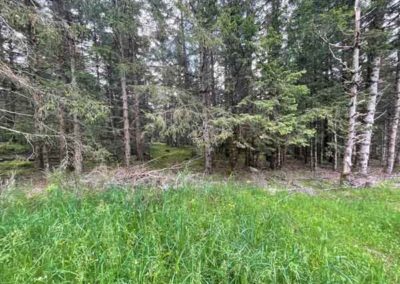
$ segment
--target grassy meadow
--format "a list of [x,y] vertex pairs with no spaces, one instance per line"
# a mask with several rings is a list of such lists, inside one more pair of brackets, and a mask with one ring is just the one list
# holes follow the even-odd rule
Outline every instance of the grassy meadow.
[[242,187],[238,185],[215,185],[207,184],[163,191],[147,189],[133,191],[120,188],[110,188],[104,191],[75,190],[62,188],[52,183],[45,192],[31,197],[19,191],[3,193],[0,200],[0,283],[400,283],[400,191],[388,185],[366,190],[352,190],[322,191],[316,196],[283,193],[271,194],[264,190]]

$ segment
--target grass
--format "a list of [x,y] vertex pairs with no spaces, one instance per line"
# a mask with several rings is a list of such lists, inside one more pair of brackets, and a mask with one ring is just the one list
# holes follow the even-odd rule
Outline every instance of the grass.
[[104,192],[60,190],[56,185],[50,185],[46,193],[29,198],[15,192],[2,197],[0,204],[0,283],[400,283],[400,191],[389,186],[367,190],[322,192],[317,196],[281,193],[272,196],[265,191],[230,185],[189,187],[164,192],[143,189],[135,192],[114,188]]

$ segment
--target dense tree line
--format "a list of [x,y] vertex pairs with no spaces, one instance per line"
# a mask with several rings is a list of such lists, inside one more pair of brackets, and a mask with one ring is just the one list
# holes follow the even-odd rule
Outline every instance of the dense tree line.
[[354,171],[367,176],[372,163],[379,163],[389,175],[400,161],[398,126],[400,117],[400,33],[400,2],[387,0],[366,1],[270,0],[189,1],[185,0],[0,0],[0,126],[0,140],[32,144],[33,157],[38,168],[45,169],[56,166],[82,172],[84,159],[105,161],[114,160],[129,165],[133,160],[150,160],[149,145],[156,140],[175,146],[194,145],[203,154],[205,172],[212,173],[216,157],[221,155],[233,171],[243,159],[246,166],[280,168],[287,162],[287,157],[302,160],[308,167],[329,166],[341,171],[344,181]]

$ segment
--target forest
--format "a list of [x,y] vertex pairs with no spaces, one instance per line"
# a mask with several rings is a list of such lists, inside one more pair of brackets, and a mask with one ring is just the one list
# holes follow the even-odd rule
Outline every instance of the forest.
[[203,156],[205,173],[212,174],[218,157],[227,162],[225,167],[232,171],[243,166],[279,169],[285,165],[288,156],[304,162],[304,166],[313,169],[328,165],[340,172],[343,180],[348,180],[352,174],[368,175],[371,166],[380,166],[385,174],[391,174],[400,160],[400,150],[397,146],[400,107],[399,50],[399,1],[289,1],[161,1],[107,1],[103,0],[79,1],[1,1],[1,8],[1,141],[7,143],[3,148],[13,148],[12,144],[27,145],[36,169],[49,170],[54,168],[67,169],[80,173],[84,170],[86,161],[116,163],[128,166],[135,161],[151,160],[150,145],[155,142],[163,142],[170,146],[192,145],[199,155]]
[[400,278],[400,74],[400,0],[0,0],[0,283],[400,283]]

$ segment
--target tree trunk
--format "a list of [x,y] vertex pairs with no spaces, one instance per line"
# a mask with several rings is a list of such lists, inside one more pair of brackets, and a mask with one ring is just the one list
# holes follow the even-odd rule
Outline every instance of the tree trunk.
[[43,99],[43,95],[37,93],[33,95],[34,106],[35,104],[34,113],[34,124],[36,132],[39,134],[37,141],[34,144],[34,150],[36,166],[41,169],[49,170],[49,163],[47,147],[44,140],[44,120]]
[[369,91],[368,89],[369,97],[367,107],[367,111],[365,115],[363,120],[364,128],[360,135],[361,139],[359,151],[359,164],[360,172],[363,176],[368,174],[368,166],[373,128],[375,117],[376,106],[378,94],[379,78],[381,60],[381,56],[372,56],[372,71],[371,73]]
[[[78,115],[75,110],[73,117],[73,126],[74,148],[74,160],[73,158],[74,165],[74,169],[76,174],[81,174],[83,168],[82,161],[83,163],[82,150],[82,139],[81,134],[80,123]],[[71,86],[74,92],[78,92],[78,88],[76,78],[76,65],[75,58],[76,52],[75,48],[75,43],[73,39],[70,39],[70,60],[71,82]],[[78,93],[75,94],[78,95]]]
[[385,170],[386,174],[391,174],[393,170],[395,160],[397,135],[400,116],[400,50],[397,53],[397,59],[396,82],[396,100],[395,105],[394,116],[391,124],[389,136],[389,143],[387,155],[387,162]]
[[388,135],[388,118],[386,118],[384,122],[383,128],[382,131],[382,138],[381,161],[381,165],[384,166],[386,161],[387,161],[387,157]]
[[203,107],[203,132],[204,148],[205,168],[205,173],[210,174],[212,173],[212,148],[210,138],[209,118],[208,111],[207,107]]
[[68,150],[67,148],[66,131],[65,112],[64,107],[62,103],[61,102],[58,108],[59,129],[59,147],[60,147],[59,151],[60,167],[61,169],[65,169],[69,164]]
[[134,97],[134,112],[135,130],[136,150],[137,158],[139,161],[143,161],[144,159],[143,143],[141,127],[140,118],[140,98],[138,92],[135,92]]
[[[336,129],[333,134],[334,136],[333,141],[334,139],[334,153],[333,170],[336,171],[337,171],[338,167],[338,143]],[[336,125],[336,122],[335,123]]]
[[[126,166],[130,165],[131,154],[130,137],[129,115],[128,104],[128,99],[126,81],[126,75],[125,66],[120,66],[120,77],[122,96],[123,121],[124,144],[124,161]],[[122,37],[123,36],[119,35],[120,55],[120,63],[123,64],[125,59],[124,56],[124,47]]]
[[314,138],[310,139],[310,148],[309,146],[310,151],[309,155],[310,159],[310,167],[311,171],[314,171],[316,167],[315,163],[316,159],[314,157],[315,152],[314,148],[315,148]]
[[74,169],[76,174],[81,174],[82,172],[83,166],[82,161],[83,163],[82,150],[82,142],[80,124],[78,116],[75,112],[73,118],[73,124],[74,144]]
[[323,119],[320,124],[321,126],[320,144],[320,165],[321,167],[324,161],[324,157],[325,141],[325,122]]
[[318,166],[318,140],[317,138],[318,136],[314,138],[314,160],[315,158],[314,166],[314,170],[316,170]]
[[358,86],[360,79],[359,52],[360,54],[360,29],[361,13],[360,0],[355,0],[354,8],[355,12],[355,21],[354,40],[352,70],[353,74],[352,79],[352,84],[349,95],[350,96],[350,100],[348,108],[348,130],[347,139],[344,152],[343,161],[343,167],[341,177],[341,181],[348,181],[351,172],[352,166],[352,160],[353,150],[355,138],[356,128],[357,102]]
[[[182,10],[181,9],[180,18],[179,28],[180,52],[178,60],[183,72],[183,81],[183,85],[186,90],[189,89],[190,85],[190,77],[188,65],[186,42],[185,30],[184,19],[184,14]],[[180,5],[182,5],[181,1],[180,0]]]
[[209,115],[211,104],[211,92],[210,59],[210,52],[209,48],[203,45],[201,48],[201,57],[200,80],[200,90],[202,95],[203,109],[202,111],[203,115],[203,138],[204,150],[205,174],[212,174],[212,152],[213,152],[211,140],[211,132],[209,119]]

